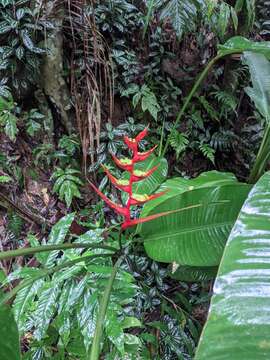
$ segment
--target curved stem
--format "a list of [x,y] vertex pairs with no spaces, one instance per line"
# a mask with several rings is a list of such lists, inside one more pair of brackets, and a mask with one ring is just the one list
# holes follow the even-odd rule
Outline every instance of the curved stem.
[[58,271],[59,271],[66,267],[69,267],[81,262],[99,257],[109,257],[112,255],[110,254],[96,254],[94,255],[89,255],[78,258],[64,263],[56,266],[50,269],[45,270],[44,273],[33,278],[29,279],[26,280],[22,282],[14,288],[3,297],[0,302],[0,306],[6,303],[14,297],[18,292],[19,291],[27,286],[31,285],[34,282],[40,279],[49,275],[51,275]]
[[[212,67],[219,59],[223,57],[223,55],[218,55],[212,59],[207,65],[196,81],[194,85],[186,99],[183,105],[183,106],[179,112],[173,126],[171,130],[170,129],[171,132],[175,130],[177,126],[185,112],[191,100],[209,71]],[[168,136],[162,153],[163,158],[165,154],[169,145],[169,134]]]
[[150,21],[150,17],[151,18],[154,6],[154,4],[155,0],[151,0],[148,6],[148,9],[145,21],[143,32],[143,39],[144,41],[145,37]]
[[107,309],[113,285],[118,269],[121,264],[123,257],[120,257],[116,262],[113,268],[108,282],[101,300],[100,307],[97,319],[94,337],[91,349],[89,360],[99,360],[100,350],[100,343],[101,343],[103,327]]
[[0,253],[0,262],[1,260],[5,260],[7,259],[21,256],[30,255],[37,253],[51,251],[58,250],[62,250],[78,248],[87,249],[103,249],[113,251],[117,251],[117,249],[116,248],[104,245],[100,245],[73,243],[65,243],[67,244],[50,245],[46,245],[35,247],[27,248],[23,248],[15,250],[5,251]]
[[264,132],[263,138],[260,147],[254,164],[251,171],[248,181],[248,183],[254,184],[263,174],[270,156],[270,150],[269,152],[270,144],[270,119],[266,119],[266,123],[268,124]]

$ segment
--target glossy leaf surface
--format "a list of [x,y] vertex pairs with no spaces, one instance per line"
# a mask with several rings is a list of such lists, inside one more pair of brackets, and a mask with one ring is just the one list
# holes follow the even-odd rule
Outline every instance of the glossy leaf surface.
[[146,223],[141,224],[140,231],[147,254],[156,261],[167,262],[175,262],[183,265],[196,266],[215,266],[219,264],[223,251],[226,240],[250,189],[250,186],[243,184],[235,184],[231,185],[216,186],[194,189],[167,199],[152,209],[149,214],[161,213],[165,211],[188,208],[181,212],[171,214]]
[[217,273],[217,267],[207,267],[185,266],[181,266],[181,265],[176,269],[177,270],[170,275],[174,279],[187,282],[196,282],[207,281],[215,278],[215,277]]
[[225,44],[217,46],[219,47],[218,55],[223,56],[230,54],[237,53],[241,53],[245,51],[250,51],[263,54],[264,55],[268,58],[270,58],[270,45],[269,41],[265,41],[257,42],[252,41],[240,36],[235,36],[228,40]]
[[196,178],[192,179],[187,179],[179,177],[173,178],[170,179],[161,184],[160,189],[159,187],[158,192],[163,191],[167,191],[162,197],[154,200],[150,202],[145,205],[142,211],[142,217],[147,216],[154,207],[163,202],[167,199],[172,198],[177,195],[184,193],[186,191],[188,191],[203,187],[207,187],[220,185],[233,184],[238,184],[236,177],[231,173],[226,173],[215,171],[210,171],[203,173]]
[[255,104],[257,109],[259,110],[261,114],[266,120],[270,121],[270,63],[263,54],[257,54],[250,52],[245,52],[243,56],[244,63],[248,65],[252,81],[253,87],[248,87],[245,89],[247,93],[251,99]]
[[269,260],[270,228],[270,193],[269,189],[270,179],[270,172],[267,172],[253,188],[245,202],[228,240],[215,284],[208,320],[203,331],[196,356],[196,360],[236,360],[240,359],[251,360],[266,360],[270,358],[270,342],[269,338],[270,320],[270,264]]

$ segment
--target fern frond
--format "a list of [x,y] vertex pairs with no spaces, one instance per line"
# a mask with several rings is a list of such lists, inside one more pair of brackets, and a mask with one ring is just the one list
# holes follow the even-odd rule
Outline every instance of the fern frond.
[[199,148],[203,155],[214,164],[215,164],[215,150],[208,145],[209,144],[203,144],[203,143],[199,145]]
[[17,213],[13,212],[11,213],[9,213],[8,220],[8,230],[10,230],[14,235],[17,240],[22,230],[23,225],[23,221],[22,219]]
[[237,100],[233,94],[226,91],[219,90],[215,92],[212,93],[221,105],[222,107],[221,112],[223,113],[227,113],[230,111],[235,111],[237,104]]
[[189,142],[189,141],[186,135],[176,130],[173,130],[169,136],[169,142],[172,148],[175,150],[177,159],[178,159],[180,154],[185,151]]
[[205,97],[206,96],[199,96],[197,97],[200,103],[203,107],[211,119],[216,120],[214,121],[219,121],[219,114],[209,102]]

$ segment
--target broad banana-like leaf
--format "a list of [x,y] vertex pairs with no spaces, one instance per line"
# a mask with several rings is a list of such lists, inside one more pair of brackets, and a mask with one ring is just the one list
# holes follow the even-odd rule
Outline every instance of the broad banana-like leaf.
[[264,55],[260,54],[256,54],[249,52],[245,52],[243,58],[244,61],[249,67],[253,87],[246,88],[247,93],[255,104],[256,107],[261,114],[266,120],[266,124],[263,138],[254,164],[251,171],[249,179],[249,183],[255,183],[264,173],[270,157],[270,87],[270,62],[266,59]]
[[[230,184],[239,184],[234,174],[227,172],[219,172],[214,170],[202,173],[197,178],[191,179],[179,178],[181,177],[172,178],[166,181],[159,187],[158,192],[166,191],[166,193],[159,198],[153,200],[145,204],[142,211],[141,216],[144,217],[148,215],[154,207],[163,202],[167,199],[172,198],[187,191],[193,190],[198,188],[205,187]],[[140,226],[137,228],[140,229]]]
[[225,44],[222,45],[218,45],[219,50],[218,53],[219,56],[223,56],[235,53],[242,53],[245,51],[251,51],[255,53],[259,53],[265,55],[269,60],[270,58],[270,42],[268,41],[256,42],[252,41],[240,36],[235,36],[228,40]]
[[214,294],[212,298],[208,319],[201,336],[195,360],[266,360],[270,359],[270,250],[270,171],[261,178],[253,188],[243,206],[227,242],[214,287]]
[[174,279],[187,282],[196,282],[207,281],[215,278],[215,277],[217,273],[217,267],[204,267],[186,266],[182,266],[180,265],[176,270],[172,272],[170,276]]
[[181,212],[176,212],[159,218],[152,221],[141,224],[139,230],[142,237],[147,254],[156,261],[167,262],[171,263],[174,262],[184,265],[195,266],[215,266],[219,264],[227,238],[250,189],[249,185],[236,183],[232,185],[215,186],[202,188],[191,190],[167,199],[153,208],[150,212],[150,215],[184,208],[185,210]]
[[257,108],[261,114],[266,120],[270,121],[270,61],[263,55],[250,52],[245,52],[243,56],[244,63],[248,65],[251,77],[253,87],[248,87],[245,89],[247,93],[251,99],[255,104]]

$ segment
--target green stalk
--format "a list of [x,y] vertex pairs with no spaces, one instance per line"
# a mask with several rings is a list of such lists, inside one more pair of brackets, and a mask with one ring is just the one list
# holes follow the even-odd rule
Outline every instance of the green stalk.
[[258,179],[262,176],[265,170],[268,160],[269,162],[270,154],[270,119],[266,119],[267,126],[264,132],[264,134],[258,153],[254,164],[249,177],[248,183],[252,183],[250,184],[256,183]]
[[91,349],[89,360],[99,360],[100,353],[101,349],[100,350],[100,345],[102,338],[103,327],[107,309],[114,281],[119,267],[122,261],[122,257],[120,257],[115,264],[113,268],[108,282],[101,300],[100,307],[97,319],[94,337]]
[[143,32],[143,39],[144,41],[145,37],[150,21],[150,17],[151,19],[152,12],[154,5],[155,0],[151,0],[151,1],[149,5],[147,14],[144,27]]
[[117,251],[117,249],[109,246],[103,245],[84,244],[76,243],[68,243],[64,244],[50,245],[46,245],[35,247],[27,248],[23,248],[15,250],[5,251],[0,253],[0,261],[5,260],[11,258],[28,255],[31,255],[37,253],[51,251],[58,250],[62,250],[78,248],[89,249],[103,249],[113,251]]
[[158,156],[160,158],[162,154],[163,141],[164,137],[165,129],[165,119],[163,122],[161,135],[159,147]]
[[50,269],[45,270],[44,273],[33,278],[23,281],[9,292],[2,298],[0,302],[0,306],[1,306],[6,303],[14,297],[18,292],[19,291],[27,286],[31,285],[34,282],[40,279],[49,275],[51,275],[58,271],[59,271],[66,267],[70,267],[80,262],[99,257],[109,257],[112,255],[110,254],[97,254],[93,255],[89,255],[78,258],[64,263],[56,266]]
[[[177,126],[185,112],[191,100],[201,84],[214,64],[221,58],[223,57],[222,55],[218,55],[210,61],[205,68],[196,81],[194,85],[186,99],[183,105],[183,106],[179,112],[173,126],[171,130],[171,132],[175,130]],[[168,135],[162,154],[163,158],[166,153],[167,149],[169,145],[169,137]]]

